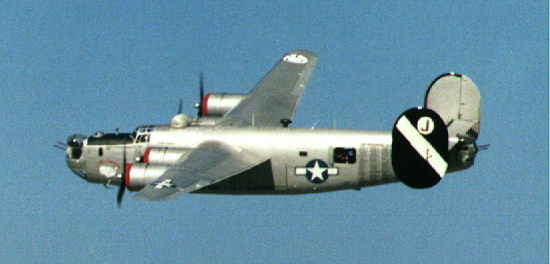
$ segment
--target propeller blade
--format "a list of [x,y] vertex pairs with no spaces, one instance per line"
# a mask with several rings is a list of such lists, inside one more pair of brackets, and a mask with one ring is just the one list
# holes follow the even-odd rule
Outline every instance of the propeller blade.
[[198,117],[202,117],[203,115],[203,110],[204,92],[204,77],[202,71],[199,76],[199,94],[200,98],[199,99],[198,111],[197,115]]
[[119,209],[121,206],[121,205],[125,191],[125,187],[124,185],[120,185],[117,195],[117,205]]
[[120,208],[126,188],[126,167],[127,162],[126,157],[126,146],[124,143],[123,148],[123,160],[122,169],[121,182],[117,195],[117,204],[118,208]]
[[179,101],[177,114],[181,114],[182,112],[182,104],[183,102],[181,98],[180,97]]

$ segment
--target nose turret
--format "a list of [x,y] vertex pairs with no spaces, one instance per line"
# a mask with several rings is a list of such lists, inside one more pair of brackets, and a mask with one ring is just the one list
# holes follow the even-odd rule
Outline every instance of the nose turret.
[[85,136],[76,134],[75,135],[69,136],[67,140],[67,154],[69,159],[79,160],[82,155],[82,149]]
[[85,163],[83,158],[82,160],[84,141],[86,137],[82,135],[74,134],[76,135],[69,136],[67,140],[66,157],[68,167],[76,174],[82,178],[86,180]]

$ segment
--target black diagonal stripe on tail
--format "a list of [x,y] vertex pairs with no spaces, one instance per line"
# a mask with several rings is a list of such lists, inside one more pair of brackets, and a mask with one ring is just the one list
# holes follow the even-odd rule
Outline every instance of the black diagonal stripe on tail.
[[435,112],[426,108],[411,108],[398,117],[392,132],[392,166],[397,177],[404,183],[413,188],[428,188],[433,186],[439,182],[446,172],[448,157],[448,133],[447,128],[439,115]]

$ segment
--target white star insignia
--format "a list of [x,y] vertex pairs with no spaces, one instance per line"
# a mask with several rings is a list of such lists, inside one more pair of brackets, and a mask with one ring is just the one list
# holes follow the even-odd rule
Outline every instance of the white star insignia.
[[165,180],[161,182],[153,183],[155,189],[161,189],[174,187],[176,186],[172,183],[172,179],[165,179]]
[[326,180],[325,179],[323,175],[323,173],[328,169],[326,168],[321,168],[318,163],[318,161],[316,161],[314,167],[312,168],[307,168],[308,171],[312,173],[311,180],[312,181],[316,179],[320,179],[322,181]]

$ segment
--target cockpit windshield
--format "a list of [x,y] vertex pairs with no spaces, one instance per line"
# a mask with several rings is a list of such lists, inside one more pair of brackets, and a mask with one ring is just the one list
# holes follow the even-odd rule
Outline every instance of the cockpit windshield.
[[87,144],[90,145],[115,145],[130,144],[134,141],[133,140],[130,133],[109,133],[105,134],[101,133],[97,133],[96,135],[89,137],[88,138]]
[[132,136],[135,141],[135,143],[145,143],[149,142],[150,137],[150,133],[154,130],[154,126],[138,126],[132,134]]

